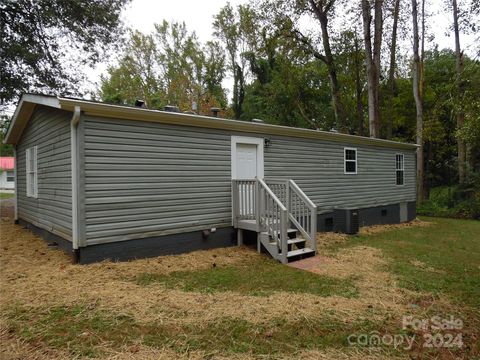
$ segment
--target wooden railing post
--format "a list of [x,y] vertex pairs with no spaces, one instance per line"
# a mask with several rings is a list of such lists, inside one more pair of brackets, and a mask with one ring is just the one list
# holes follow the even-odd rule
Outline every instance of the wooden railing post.
[[261,201],[260,196],[258,179],[256,177],[255,179],[254,189],[255,207],[255,219],[257,223],[257,226],[260,226],[260,205]]
[[232,187],[231,185],[232,191],[232,221],[234,228],[237,228],[238,227],[237,216],[238,196],[238,192],[237,185],[235,180],[233,180],[231,181]]
[[317,226],[317,206],[316,206],[312,209],[311,216],[311,229],[312,245],[312,249],[315,250],[315,254],[317,251],[317,244],[316,240]]
[[285,200],[286,204],[285,205],[287,209],[288,213],[289,212],[291,211],[290,200],[290,184],[289,180],[286,180],[285,185]]
[[286,209],[281,211],[281,222],[280,220],[281,228],[280,235],[281,243],[282,263],[287,263],[287,258],[288,246],[287,242],[288,236],[287,237],[288,223],[288,209],[287,211]]

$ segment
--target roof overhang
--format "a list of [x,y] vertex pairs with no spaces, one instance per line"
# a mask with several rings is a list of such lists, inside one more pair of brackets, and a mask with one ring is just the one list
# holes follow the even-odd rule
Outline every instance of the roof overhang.
[[351,144],[366,145],[409,150],[415,150],[418,146],[414,144],[405,143],[338,133],[275,125],[243,121],[180,113],[101,103],[77,99],[57,97],[49,97],[38,95],[24,95],[20,101],[6,137],[5,142],[14,144],[19,138],[27,121],[36,105],[45,105],[73,112],[76,106],[80,107],[83,114],[119,119],[144,121],[178,125],[217,129],[240,132],[245,132],[266,135],[275,135],[340,142]]
[[4,140],[4,143],[11,144],[16,144],[20,138],[34,110],[37,105],[44,105],[49,107],[60,108],[60,104],[57,97],[43,95],[27,94],[23,94],[13,115],[11,122]]

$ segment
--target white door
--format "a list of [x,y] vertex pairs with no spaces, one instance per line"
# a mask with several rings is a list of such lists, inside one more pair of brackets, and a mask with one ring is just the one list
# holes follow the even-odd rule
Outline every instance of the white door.
[[242,180],[246,179],[263,178],[264,174],[264,147],[263,149],[264,139],[255,137],[231,136],[231,161],[232,179]]
[[[256,178],[263,178],[263,138],[245,137],[232,136],[232,179],[239,180],[252,180]],[[238,185],[239,207],[240,215],[247,216],[254,216],[254,206],[255,198],[254,194],[255,184],[254,182],[246,182]]]
[[236,143],[236,179],[254,179],[257,175],[257,144],[252,144]]

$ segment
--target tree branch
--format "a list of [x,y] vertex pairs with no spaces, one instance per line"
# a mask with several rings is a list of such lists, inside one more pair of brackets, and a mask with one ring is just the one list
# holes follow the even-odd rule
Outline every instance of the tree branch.
[[316,58],[320,60],[325,63],[327,62],[327,61],[326,57],[315,49],[311,44],[307,37],[300,32],[299,30],[295,29],[290,32],[291,33],[295,39],[301,43],[303,49],[311,54]]

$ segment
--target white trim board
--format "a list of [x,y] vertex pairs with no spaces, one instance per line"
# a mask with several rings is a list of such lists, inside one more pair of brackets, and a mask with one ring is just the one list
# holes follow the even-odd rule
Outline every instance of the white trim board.
[[237,169],[236,156],[237,144],[252,144],[257,145],[257,178],[264,178],[264,138],[256,137],[231,136],[231,178],[236,180],[237,176]]

